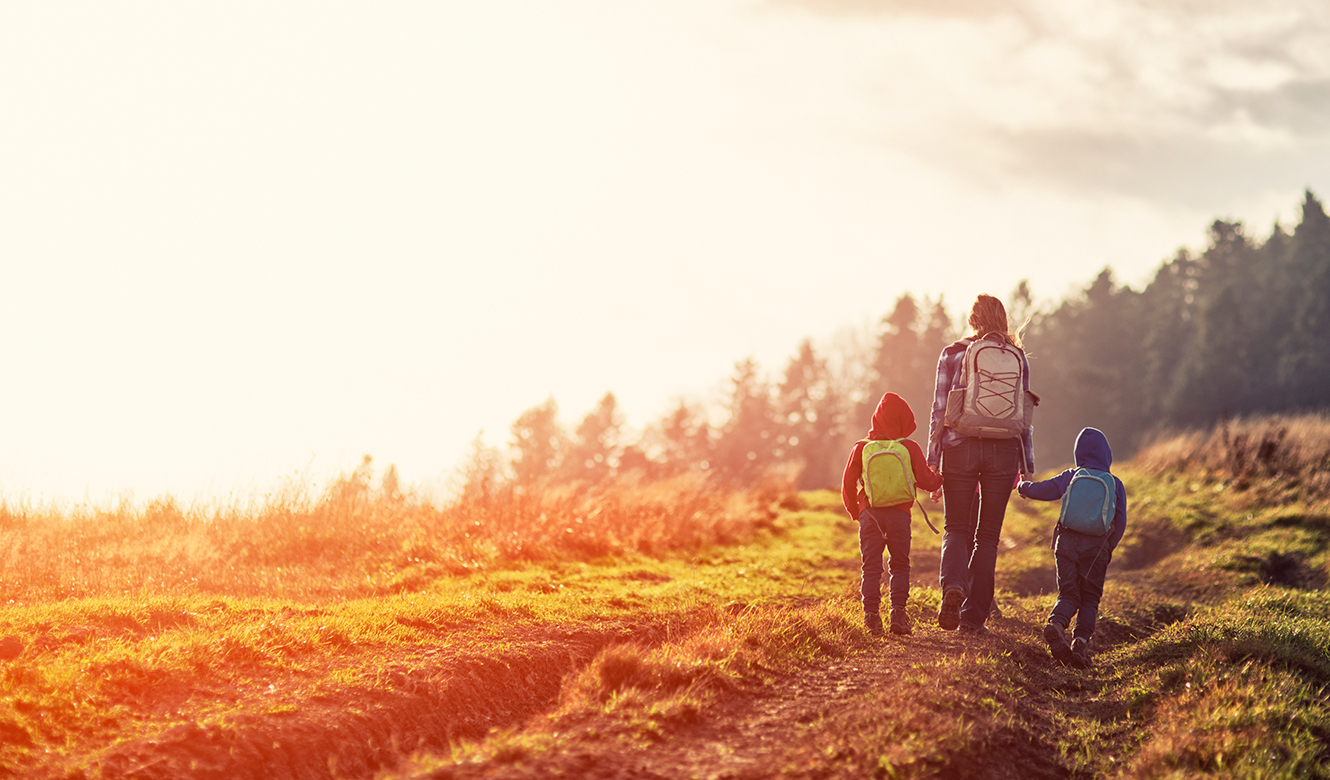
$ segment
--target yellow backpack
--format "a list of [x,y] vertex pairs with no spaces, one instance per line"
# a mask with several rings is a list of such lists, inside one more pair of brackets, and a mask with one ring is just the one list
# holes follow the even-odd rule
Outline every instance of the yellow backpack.
[[915,500],[915,484],[910,455],[904,444],[904,439],[892,440],[879,440],[865,439],[862,454],[863,469],[860,481],[871,507],[883,507],[911,503]]

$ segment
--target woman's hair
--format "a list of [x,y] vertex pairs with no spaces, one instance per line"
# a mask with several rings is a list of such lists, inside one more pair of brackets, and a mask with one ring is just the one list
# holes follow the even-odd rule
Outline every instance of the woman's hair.
[[985,294],[980,294],[972,305],[968,318],[968,323],[974,331],[974,336],[981,337],[993,332],[1000,333],[1010,345],[1022,348],[1022,342],[1019,332],[1010,329],[1005,308],[998,298]]

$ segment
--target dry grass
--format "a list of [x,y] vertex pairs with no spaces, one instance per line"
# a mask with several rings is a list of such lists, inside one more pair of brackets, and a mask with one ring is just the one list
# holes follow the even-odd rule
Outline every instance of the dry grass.
[[1321,413],[1296,416],[1278,416],[1227,420],[1211,430],[1163,434],[1154,438],[1134,459],[1135,464],[1155,474],[1167,472],[1198,473],[1225,476],[1244,486],[1257,479],[1276,477],[1301,485],[1314,495],[1330,496],[1330,415]]
[[395,486],[375,486],[367,463],[317,496],[298,485],[240,506],[184,508],[168,497],[140,507],[128,504],[109,508],[0,506],[0,590],[11,603],[35,603],[69,598],[202,594],[313,599],[343,599],[415,591],[440,578],[546,560],[589,560],[609,556],[687,551],[739,541],[772,528],[773,506],[788,487],[775,481],[741,492],[720,489],[695,474],[644,484],[628,479],[597,485],[562,485],[499,489],[474,501],[438,506],[398,491]]

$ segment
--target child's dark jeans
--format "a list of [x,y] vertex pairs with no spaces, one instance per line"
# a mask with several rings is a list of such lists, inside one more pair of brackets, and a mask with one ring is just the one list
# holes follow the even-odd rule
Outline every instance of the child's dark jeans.
[[1107,536],[1091,536],[1059,528],[1054,545],[1058,586],[1058,598],[1048,620],[1059,623],[1065,628],[1070,628],[1073,615],[1077,616],[1073,637],[1089,641],[1094,631],[1100,602],[1112,553]]
[[893,608],[904,608],[908,601],[910,578],[911,515],[909,511],[892,507],[863,509],[859,517],[859,533],[862,567],[861,591],[863,608],[866,613],[879,613],[881,603],[881,581],[884,570],[883,559],[884,548],[889,554],[890,584],[890,603]]

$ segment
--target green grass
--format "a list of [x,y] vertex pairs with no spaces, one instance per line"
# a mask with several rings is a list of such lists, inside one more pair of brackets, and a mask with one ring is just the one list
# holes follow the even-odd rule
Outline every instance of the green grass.
[[1261,587],[1250,589],[1221,604],[1203,609],[1191,618],[1171,625],[1121,653],[1119,685],[1127,690],[1129,705],[1152,718],[1151,732],[1131,766],[1133,777],[1192,776],[1199,774],[1256,777],[1329,777],[1327,745],[1330,741],[1330,704],[1323,695],[1330,680],[1330,595]]

